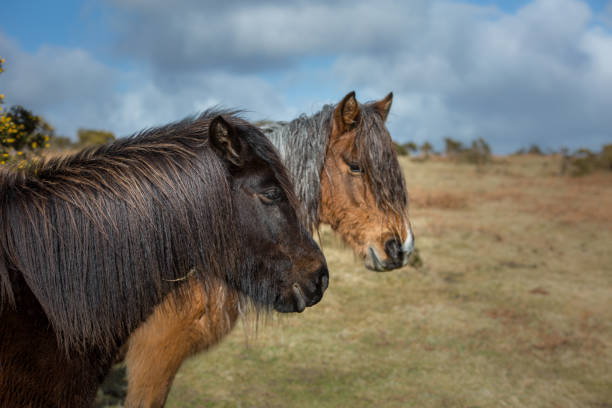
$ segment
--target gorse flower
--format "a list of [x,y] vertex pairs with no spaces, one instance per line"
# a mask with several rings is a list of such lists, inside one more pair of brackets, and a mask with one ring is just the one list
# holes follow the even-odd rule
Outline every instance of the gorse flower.
[[[40,116],[32,114],[29,110],[17,105],[12,107],[7,111],[0,106],[0,157],[2,157],[0,164],[4,164],[10,161],[14,157],[20,156],[20,165],[26,163],[31,156],[35,156],[37,151],[50,146],[49,140],[53,135],[53,128],[44,121]],[[0,74],[3,70],[4,58],[0,58]],[[4,103],[5,94],[0,93],[0,105]]]

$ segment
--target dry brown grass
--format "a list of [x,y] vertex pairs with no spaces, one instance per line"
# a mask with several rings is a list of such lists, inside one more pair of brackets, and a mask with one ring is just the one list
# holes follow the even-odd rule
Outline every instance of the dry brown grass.
[[452,210],[467,208],[468,198],[466,194],[450,193],[442,191],[431,191],[429,192],[421,190],[413,190],[410,194],[410,202],[412,206],[416,206],[418,208],[434,208]]

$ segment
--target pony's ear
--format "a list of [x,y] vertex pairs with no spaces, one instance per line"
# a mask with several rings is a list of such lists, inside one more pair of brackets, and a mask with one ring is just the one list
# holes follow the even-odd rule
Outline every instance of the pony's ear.
[[336,107],[334,113],[334,121],[337,128],[341,134],[351,129],[355,125],[359,112],[359,105],[355,97],[355,92],[351,90]]
[[384,121],[386,121],[389,112],[392,104],[393,94],[391,91],[385,98],[381,100],[374,103],[374,105]]
[[220,115],[217,115],[211,122],[209,128],[209,137],[212,146],[219,156],[230,163],[238,167],[243,166],[243,161],[242,157],[244,148],[234,126],[229,123]]

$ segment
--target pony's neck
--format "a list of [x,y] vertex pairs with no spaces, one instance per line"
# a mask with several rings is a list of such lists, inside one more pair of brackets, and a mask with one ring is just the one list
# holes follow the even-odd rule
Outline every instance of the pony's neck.
[[330,137],[334,106],[326,105],[318,112],[311,116],[302,115],[290,122],[276,122],[261,126],[262,131],[278,150],[281,157],[293,180],[298,197],[306,209],[308,226],[316,228],[319,226],[319,207],[321,199],[321,176],[324,166],[327,148]]

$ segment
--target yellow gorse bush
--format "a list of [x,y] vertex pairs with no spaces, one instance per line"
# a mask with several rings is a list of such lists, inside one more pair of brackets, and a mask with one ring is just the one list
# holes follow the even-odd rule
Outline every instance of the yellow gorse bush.
[[[1,105],[4,103],[4,94],[0,92],[0,164],[4,164],[15,158],[19,158],[22,165],[30,157],[36,155],[40,149],[48,148],[50,139],[53,135],[53,128],[40,117],[19,105],[13,106],[8,110],[4,110]],[[6,59],[0,57],[0,74],[4,71],[3,65]]]

